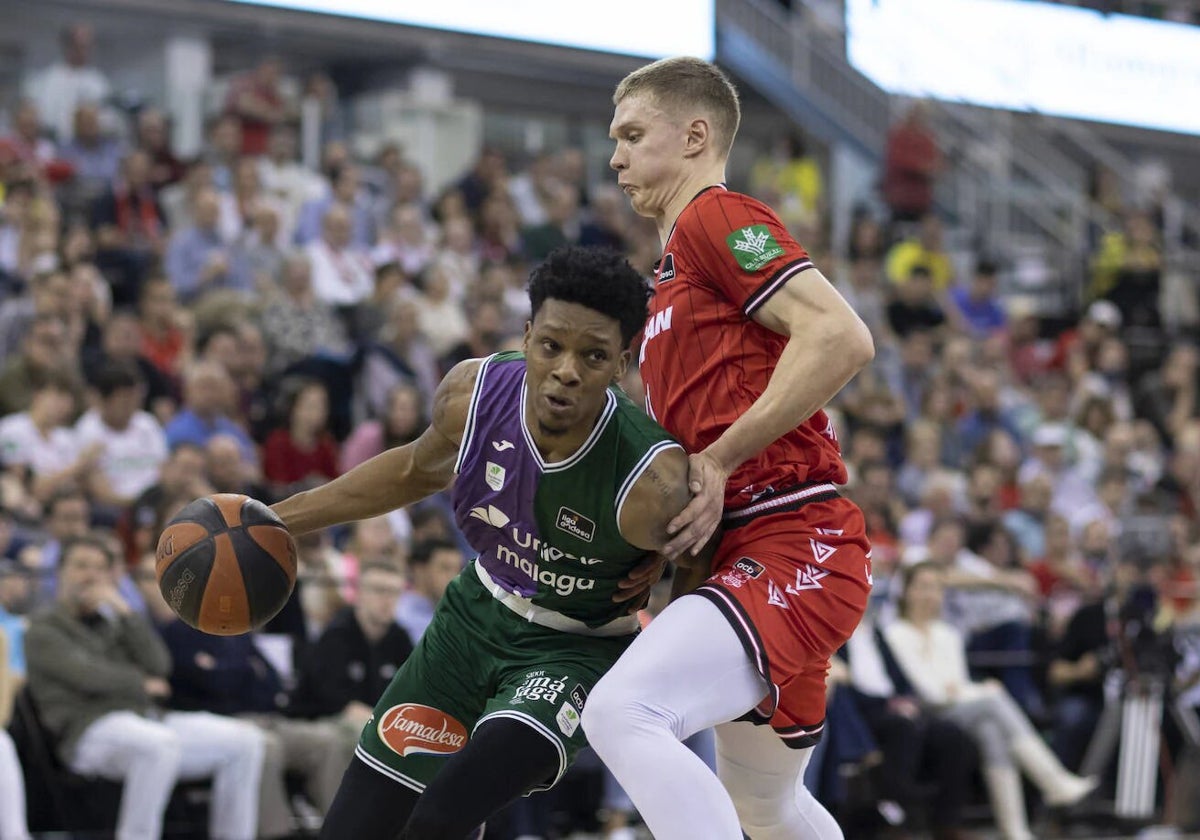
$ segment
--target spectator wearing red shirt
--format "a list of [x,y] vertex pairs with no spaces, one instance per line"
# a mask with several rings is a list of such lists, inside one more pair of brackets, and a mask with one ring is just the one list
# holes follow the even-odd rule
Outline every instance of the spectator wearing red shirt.
[[927,103],[917,102],[910,109],[903,120],[890,130],[887,141],[883,186],[884,198],[891,211],[893,221],[916,222],[932,209],[934,181],[942,165],[941,152],[927,123],[928,109]]
[[258,156],[265,153],[272,129],[289,119],[292,110],[280,87],[282,64],[277,57],[270,56],[263,59],[255,70],[231,80],[225,105],[225,111],[239,120],[241,128],[242,155]]
[[277,429],[268,436],[264,449],[264,475],[280,499],[301,489],[296,485],[319,483],[338,477],[338,451],[336,442],[327,429],[329,413],[328,395],[325,386],[314,380],[303,380],[293,389],[287,412],[287,426]]

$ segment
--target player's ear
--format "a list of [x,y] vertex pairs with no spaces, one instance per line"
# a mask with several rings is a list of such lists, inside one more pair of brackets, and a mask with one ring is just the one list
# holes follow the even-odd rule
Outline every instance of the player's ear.
[[617,360],[616,370],[613,379],[613,383],[616,384],[623,378],[628,368],[629,363],[631,359],[631,350],[623,350]]
[[684,151],[685,158],[693,158],[702,154],[712,142],[711,128],[708,121],[703,118],[695,118],[687,127]]
[[528,353],[531,331],[531,321],[526,321],[524,331],[522,342],[522,352],[527,355]]

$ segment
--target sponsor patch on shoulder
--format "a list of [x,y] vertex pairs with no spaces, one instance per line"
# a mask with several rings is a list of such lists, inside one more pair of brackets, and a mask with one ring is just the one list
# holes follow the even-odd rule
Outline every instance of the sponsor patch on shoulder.
[[737,230],[729,234],[726,239],[727,245],[740,266],[745,270],[751,272],[757,271],[777,257],[784,254],[784,249],[777,243],[766,224],[755,224]]

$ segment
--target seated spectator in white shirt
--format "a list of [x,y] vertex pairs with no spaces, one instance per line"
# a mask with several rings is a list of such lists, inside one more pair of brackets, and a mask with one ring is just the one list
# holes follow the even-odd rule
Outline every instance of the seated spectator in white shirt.
[[34,388],[32,402],[28,411],[9,415],[0,420],[0,456],[5,468],[22,471],[35,499],[44,503],[61,487],[84,479],[95,465],[98,451],[81,449],[68,423],[75,406],[71,381],[64,375],[52,373],[42,378]]
[[133,362],[113,362],[106,363],[100,370],[94,383],[99,399],[97,407],[87,412],[76,425],[75,432],[80,447],[100,446],[98,468],[87,476],[87,485],[94,502],[122,507],[128,506],[145,490],[156,482],[162,465],[167,460],[168,450],[163,429],[153,415],[141,410],[144,384],[140,371]]
[[437,253],[435,232],[426,223],[423,212],[417,203],[395,205],[390,213],[389,224],[372,252],[372,262],[377,266],[392,262],[396,262],[409,278],[419,275],[429,266]]
[[336,204],[327,210],[323,218],[321,237],[305,248],[311,264],[313,290],[317,299],[335,307],[353,306],[370,295],[374,284],[373,268],[367,252],[351,244],[351,221],[347,208]]

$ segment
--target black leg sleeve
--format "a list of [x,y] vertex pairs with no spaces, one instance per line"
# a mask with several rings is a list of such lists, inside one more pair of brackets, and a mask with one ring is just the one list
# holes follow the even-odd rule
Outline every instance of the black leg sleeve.
[[348,766],[334,800],[324,820],[320,840],[395,840],[413,811],[420,794],[372,769],[355,756]]
[[549,782],[559,771],[559,757],[556,748],[546,737],[520,721],[508,718],[494,718],[480,726],[462,750],[453,755],[420,797],[399,840],[463,840],[492,815],[534,786]]

